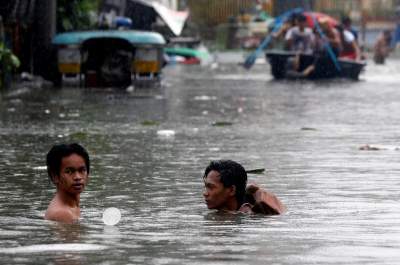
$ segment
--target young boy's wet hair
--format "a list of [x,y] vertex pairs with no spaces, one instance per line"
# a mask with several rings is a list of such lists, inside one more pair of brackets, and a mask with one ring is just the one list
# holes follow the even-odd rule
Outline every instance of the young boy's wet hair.
[[86,167],[87,173],[88,175],[90,171],[90,161],[88,153],[85,148],[80,145],[76,143],[70,144],[64,144],[54,145],[48,153],[46,158],[47,168],[48,175],[51,181],[54,183],[54,177],[60,175],[61,163],[62,159],[71,155],[76,154],[80,156],[84,159]]

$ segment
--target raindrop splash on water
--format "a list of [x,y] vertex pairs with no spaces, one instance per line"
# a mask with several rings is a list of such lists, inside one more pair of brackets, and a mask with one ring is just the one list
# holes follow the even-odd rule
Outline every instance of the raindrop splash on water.
[[120,220],[121,218],[121,213],[119,209],[114,207],[109,207],[111,208],[107,208],[103,213],[103,215],[102,219],[105,225],[115,226]]

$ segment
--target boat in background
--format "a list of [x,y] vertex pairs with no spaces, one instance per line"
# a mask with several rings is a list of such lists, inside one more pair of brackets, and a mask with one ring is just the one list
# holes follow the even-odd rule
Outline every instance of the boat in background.
[[299,54],[301,63],[298,71],[293,71],[289,65],[298,53],[289,51],[275,50],[270,50],[265,53],[267,61],[270,63],[271,69],[271,73],[275,79],[282,79],[286,78],[291,79],[313,79],[336,78],[348,78],[354,80],[358,80],[361,73],[366,65],[366,62],[338,58],[337,61],[339,66],[339,70],[332,61],[322,64],[316,63],[314,72],[307,76],[304,76],[300,73],[309,66],[315,63],[316,59],[316,56],[312,54]]

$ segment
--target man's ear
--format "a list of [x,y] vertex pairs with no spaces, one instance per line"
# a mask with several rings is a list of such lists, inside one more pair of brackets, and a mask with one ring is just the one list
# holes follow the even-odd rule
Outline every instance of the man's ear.
[[229,187],[229,195],[234,196],[236,195],[236,187],[237,186],[233,185]]

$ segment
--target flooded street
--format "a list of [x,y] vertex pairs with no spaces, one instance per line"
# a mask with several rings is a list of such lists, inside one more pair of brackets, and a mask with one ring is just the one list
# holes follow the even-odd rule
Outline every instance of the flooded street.
[[[344,80],[309,82],[273,81],[266,64],[255,65],[249,72],[235,64],[220,64],[217,69],[197,66],[169,66],[165,69],[163,87],[158,89],[137,89],[131,92],[115,89],[88,89],[70,88],[2,91],[0,99],[0,254],[3,264],[286,264],[398,264],[400,260],[400,159],[399,141],[400,121],[400,60],[389,60],[386,66],[376,66],[370,60],[359,82]],[[287,214],[274,217],[218,214],[207,209],[202,198],[204,169],[212,159],[233,159],[243,164],[246,169],[266,168],[265,174],[249,175],[249,182],[255,182],[276,194],[288,208]],[[76,225],[63,225],[43,220],[43,214],[55,190],[48,179],[45,164],[45,155],[54,143],[77,141],[87,148],[92,160],[90,183],[81,198],[82,222]],[[108,207],[118,207],[122,213],[122,220],[115,226],[104,226],[101,213]],[[373,151],[358,150],[367,144],[381,146],[383,150]]]

